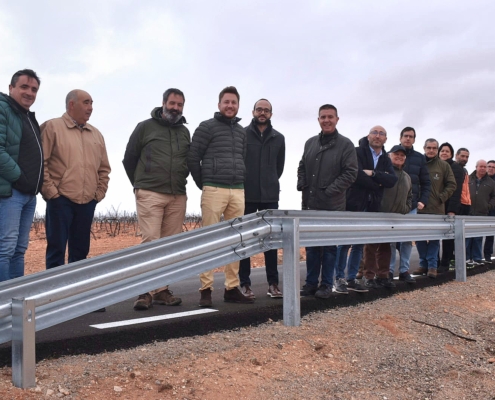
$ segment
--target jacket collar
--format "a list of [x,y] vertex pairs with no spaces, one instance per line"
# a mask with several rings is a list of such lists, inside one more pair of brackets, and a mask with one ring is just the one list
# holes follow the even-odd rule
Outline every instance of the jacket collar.
[[[271,123],[271,121],[268,121],[267,126],[263,133],[265,135],[269,135],[274,136],[277,134],[276,131],[273,130]],[[250,124],[250,128],[260,135],[261,133],[256,123],[254,118],[253,118]]]
[[219,112],[215,112],[214,114],[214,118],[219,121],[228,124],[234,124],[239,122],[240,120],[241,122],[241,118],[235,117],[231,119],[227,118],[224,116]]
[[69,129],[75,129],[73,128],[81,129],[85,129],[91,131],[92,131],[92,127],[90,124],[86,123],[82,128],[74,122],[74,120],[69,116],[67,112],[65,112],[62,117],[63,120],[66,125]]

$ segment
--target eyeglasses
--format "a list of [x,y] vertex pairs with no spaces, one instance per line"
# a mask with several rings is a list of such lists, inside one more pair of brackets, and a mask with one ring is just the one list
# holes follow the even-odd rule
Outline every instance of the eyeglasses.
[[267,108],[257,108],[256,107],[255,112],[260,114],[262,113],[269,114],[271,113],[271,110]]
[[374,135],[378,135],[382,137],[386,137],[386,132],[374,130],[369,132],[371,133],[369,134]]

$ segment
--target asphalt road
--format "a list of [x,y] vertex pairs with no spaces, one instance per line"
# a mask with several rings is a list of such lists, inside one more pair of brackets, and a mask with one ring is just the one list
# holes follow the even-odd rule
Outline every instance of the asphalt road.
[[[91,313],[36,333],[36,350],[37,360],[65,355],[71,355],[84,353],[91,354],[133,347],[152,342],[187,336],[202,335],[221,330],[234,330],[243,327],[283,319],[282,299],[273,299],[266,295],[267,286],[265,268],[255,268],[251,272],[252,287],[256,296],[255,304],[242,305],[223,302],[224,282],[224,273],[216,273],[213,295],[213,309],[198,308],[199,294],[199,277],[189,279],[173,285],[170,289],[178,296],[182,298],[182,304],[178,306],[155,305],[147,311],[134,311],[133,306],[134,298],[108,307],[104,313]],[[397,288],[392,290],[380,289],[365,293],[335,294],[329,299],[324,300],[311,297],[301,298],[301,316],[313,311],[324,310],[338,306],[348,306],[392,295],[397,292],[413,290],[428,286],[440,284],[455,278],[454,272],[440,275],[434,280],[424,277],[418,278],[416,284],[411,285],[396,280]],[[11,365],[11,342],[0,345],[0,366]],[[418,264],[417,251],[413,251],[411,266],[413,270]],[[474,270],[469,270],[468,275],[486,271],[488,267],[479,267]],[[306,270],[305,265],[301,263],[301,286],[304,282]],[[279,266],[280,284],[281,289],[283,277]]]

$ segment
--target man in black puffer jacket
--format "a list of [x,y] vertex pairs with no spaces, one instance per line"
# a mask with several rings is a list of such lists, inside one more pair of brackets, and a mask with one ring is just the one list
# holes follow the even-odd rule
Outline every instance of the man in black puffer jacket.
[[[220,91],[218,107],[220,111],[214,114],[214,118],[202,122],[196,130],[193,136],[187,161],[190,172],[198,188],[202,190],[201,206],[203,227],[220,222],[223,213],[225,220],[243,216],[244,212],[244,190],[245,168],[244,160],[247,148],[245,131],[239,123],[240,119],[236,117],[239,107],[239,93],[235,87],[231,86]],[[239,289],[239,262],[234,262],[225,266],[225,284],[224,301],[236,303],[253,303],[254,299],[245,297]],[[212,307],[213,270],[200,274],[201,286],[201,298],[199,303],[200,307]]]
[[[406,150],[406,161],[403,169],[411,178],[413,198],[412,203],[412,208],[409,214],[417,214],[417,211],[422,209],[427,205],[430,194],[431,184],[429,173],[426,164],[426,160],[424,155],[414,150],[413,145],[415,143],[416,135],[415,129],[411,127],[405,127],[400,134],[400,143]],[[400,270],[407,271],[410,269],[410,260],[412,249],[412,242],[400,242]],[[390,266],[390,273],[394,274],[395,270],[396,256],[396,243],[391,243],[391,250],[392,252]]]

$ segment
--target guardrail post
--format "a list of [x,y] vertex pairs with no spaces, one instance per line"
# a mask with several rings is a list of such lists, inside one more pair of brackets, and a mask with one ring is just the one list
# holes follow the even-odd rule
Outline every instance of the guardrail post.
[[35,350],[35,300],[26,300],[23,298],[12,298],[12,378],[14,386],[21,388],[35,387],[35,369],[36,365]]
[[283,259],[283,321],[285,326],[300,326],[300,270],[299,266],[300,262],[299,241],[299,218],[283,218],[282,223]]
[[466,266],[466,254],[465,231],[465,220],[462,218],[455,217],[454,229],[455,233],[455,271],[456,281],[465,282],[467,281]]

